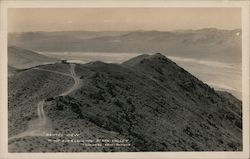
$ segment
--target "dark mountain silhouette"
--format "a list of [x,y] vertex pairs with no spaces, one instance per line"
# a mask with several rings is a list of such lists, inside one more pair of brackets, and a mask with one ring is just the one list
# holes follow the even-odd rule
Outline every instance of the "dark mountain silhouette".
[[80,79],[80,87],[75,90],[68,95],[64,96],[58,96],[62,90],[67,89],[72,86],[72,79],[62,74],[54,73],[55,71],[67,74],[69,66],[67,63],[38,66],[18,73],[10,78],[9,85],[9,113],[11,117],[9,121],[9,131],[10,137],[21,132],[27,125],[29,121],[35,120],[36,116],[36,104],[38,100],[45,99],[44,111],[50,122],[50,131],[56,133],[81,133],[80,139],[128,139],[131,146],[111,146],[85,147],[76,143],[72,144],[56,143],[47,142],[46,137],[40,136],[27,136],[20,139],[13,140],[9,143],[12,147],[11,151],[25,152],[29,151],[36,152],[59,152],[100,151],[242,151],[242,111],[241,102],[231,95],[225,92],[218,92],[204,83],[164,56],[158,53],[153,55],[143,55],[136,57],[121,64],[107,64],[100,61],[83,64],[76,64],[75,69],[76,74]]

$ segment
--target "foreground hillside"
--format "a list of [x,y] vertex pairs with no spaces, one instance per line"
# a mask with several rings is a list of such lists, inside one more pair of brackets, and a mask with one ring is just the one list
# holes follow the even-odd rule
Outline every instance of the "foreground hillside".
[[[9,119],[9,135],[12,136],[17,134],[23,131],[27,127],[27,123],[33,119],[37,118],[37,109],[36,104],[40,99],[52,97],[60,94],[64,90],[71,86],[73,84],[73,80],[71,78],[63,76],[64,75],[56,74],[51,72],[34,69],[31,69],[20,71],[16,74],[9,77],[8,82],[8,101],[9,115],[8,113]],[[65,67],[63,64],[54,64],[53,67],[57,66],[58,69]],[[43,68],[42,66],[39,68]]]
[[[40,71],[34,68],[19,74],[20,77],[13,78],[10,83],[9,106],[9,113],[25,112],[26,118],[35,117],[34,105],[30,105],[31,110],[24,103],[17,107],[15,103],[33,99],[42,98],[46,99],[44,108],[46,116],[50,119],[50,129],[49,133],[78,133],[81,135],[76,139],[127,139],[131,146],[96,146],[86,147],[79,143],[56,143],[47,141],[48,138],[55,140],[69,138],[63,137],[27,136],[9,141],[12,152],[39,152],[43,151],[55,152],[106,151],[237,151],[242,150],[242,113],[241,102],[231,95],[223,92],[217,92],[159,53],[154,55],[142,55],[121,64],[108,64],[101,62],[92,62],[84,65],[76,64],[75,69],[76,76],[80,79],[80,86],[68,95],[62,96],[55,95],[65,87],[72,84],[70,79],[59,76],[50,75],[42,81],[39,80],[39,76],[30,76],[30,73],[36,74]],[[18,125],[28,125],[20,120],[24,117],[11,116],[9,123],[11,124],[9,133],[10,137],[23,129],[19,127],[15,128]],[[23,78],[31,83],[44,85],[44,81],[48,87],[35,87],[29,88],[33,85],[16,82],[19,78]],[[60,71],[68,64],[58,64],[54,65],[48,65],[45,69],[52,69]],[[30,89],[35,89],[35,97],[28,93]],[[16,95],[22,93],[25,98],[20,98]],[[51,91],[56,87],[57,91]]]

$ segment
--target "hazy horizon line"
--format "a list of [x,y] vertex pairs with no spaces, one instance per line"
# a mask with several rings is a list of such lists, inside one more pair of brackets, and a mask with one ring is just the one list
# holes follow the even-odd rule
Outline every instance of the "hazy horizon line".
[[32,31],[16,32],[7,32],[8,34],[19,33],[35,33],[42,32],[46,33],[61,32],[169,32],[186,31],[194,31],[210,29],[226,31],[241,30],[243,29],[240,28],[228,29],[212,27],[203,27],[205,28],[193,29],[183,29],[167,30],[149,30],[143,29],[137,30],[139,29],[135,30],[63,30],[47,31]]

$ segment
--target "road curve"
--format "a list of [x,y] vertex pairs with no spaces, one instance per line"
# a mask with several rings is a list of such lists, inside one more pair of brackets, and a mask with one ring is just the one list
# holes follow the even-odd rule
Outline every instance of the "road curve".
[[[44,107],[45,99],[40,101],[37,104],[37,109],[38,119],[30,123],[27,130],[17,135],[13,136],[8,139],[9,141],[14,139],[23,137],[28,136],[41,136],[47,129],[48,131],[48,119],[44,111]],[[75,64],[70,64],[70,74],[65,73],[56,71],[38,68],[34,68],[34,69],[42,71],[45,71],[70,77],[74,79],[74,85],[70,88],[64,92],[59,95],[60,96],[65,96],[69,94],[79,88],[81,84],[80,79],[76,74],[75,71]]]
[[74,85],[68,90],[62,93],[60,96],[65,96],[76,90],[80,87],[81,81],[80,83],[80,78],[76,75],[75,70],[75,64],[70,64],[70,70],[71,76],[74,80]]

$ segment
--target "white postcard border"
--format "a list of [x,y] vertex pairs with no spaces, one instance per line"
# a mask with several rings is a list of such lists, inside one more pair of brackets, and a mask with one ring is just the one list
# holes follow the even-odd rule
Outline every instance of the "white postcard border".
[[[157,1],[144,0],[136,1],[108,1],[104,0],[98,1],[70,1],[66,0],[56,1],[14,1],[10,0],[8,1],[0,1],[0,13],[1,17],[0,36],[0,74],[1,72],[0,81],[0,88],[1,92],[0,101],[0,158],[28,158],[36,158],[37,159],[44,158],[48,159],[53,158],[73,158],[77,159],[84,158],[107,158],[111,159],[118,158],[189,158],[195,159],[202,158],[248,158],[249,156],[249,83],[250,80],[249,75],[249,1]],[[7,70],[7,9],[10,8],[98,8],[101,7],[118,7],[122,8],[131,7],[160,7],[158,8],[167,7],[240,7],[242,10],[242,88],[243,94],[242,98],[243,104],[243,152],[127,152],[122,152],[106,153],[100,152],[92,153],[94,152],[71,153],[8,153],[7,148],[8,147],[7,126],[8,117],[7,110]]]

